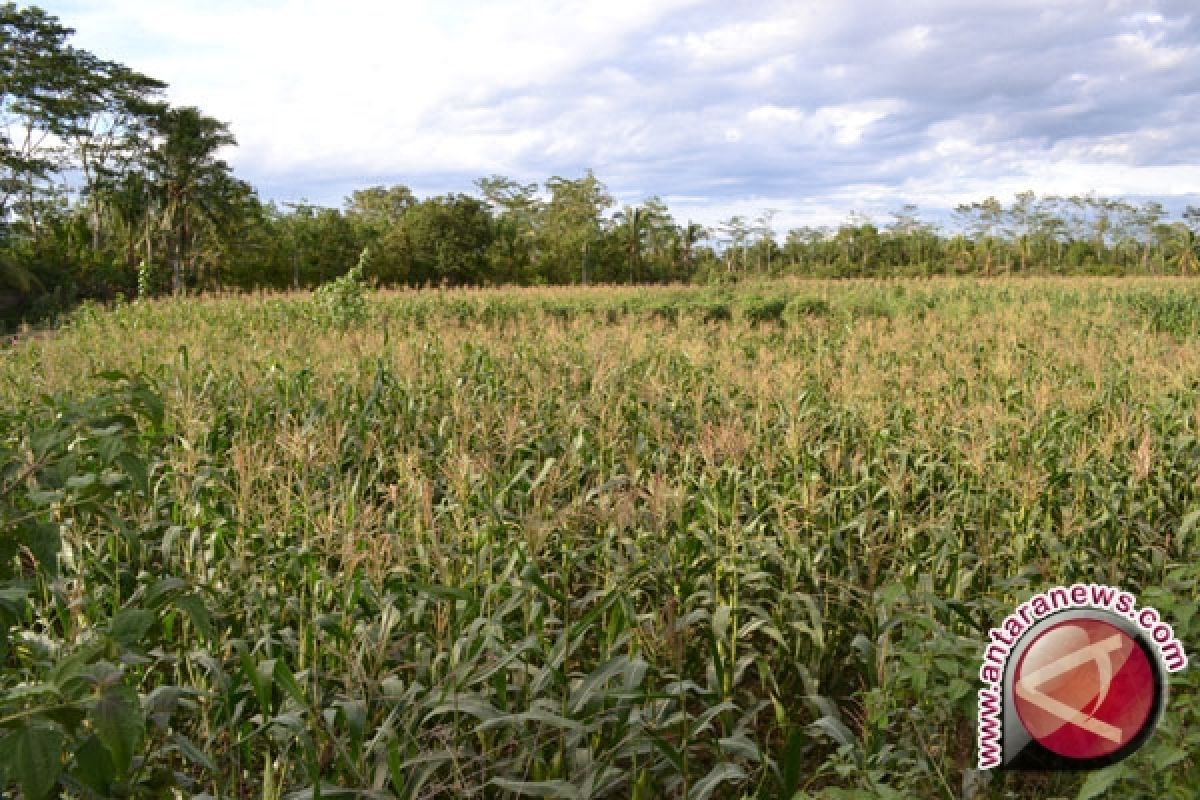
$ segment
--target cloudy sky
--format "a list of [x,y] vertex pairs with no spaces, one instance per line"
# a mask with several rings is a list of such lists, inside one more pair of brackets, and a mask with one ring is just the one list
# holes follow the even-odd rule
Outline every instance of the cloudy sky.
[[472,189],[474,178],[497,173],[532,182],[554,175],[576,177],[590,166],[623,203],[661,195],[678,217],[710,223],[733,214],[778,209],[777,227],[838,222],[854,209],[886,222],[888,211],[912,201],[931,219],[959,203],[1022,191],[1163,199],[1173,210],[1200,200],[1200,7],[1195,0],[996,0],[992,2],[848,0],[336,0],[121,0],[46,2],[40,4],[77,31],[74,43],[170,83],[168,97],[228,122],[240,143],[227,157],[267,200],[307,200],[337,207],[353,188],[404,182],[421,195]]

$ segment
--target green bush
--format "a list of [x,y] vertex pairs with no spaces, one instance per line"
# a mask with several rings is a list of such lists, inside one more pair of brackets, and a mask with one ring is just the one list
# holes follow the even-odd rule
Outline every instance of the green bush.
[[805,297],[794,297],[788,304],[789,311],[797,316],[825,317],[831,314],[832,309],[828,301],[821,298]]
[[[146,385],[112,373],[110,387],[83,401],[49,396],[32,408],[0,419],[0,787],[30,800],[62,796],[155,798],[190,781],[185,777],[212,764],[172,723],[200,693],[172,683],[158,665],[179,660],[212,633],[204,597],[175,576],[163,545],[171,510],[153,505],[154,484],[162,478],[158,450],[165,444],[163,401]],[[92,548],[101,556],[86,573],[60,572],[64,528],[72,531],[71,561],[75,563]],[[192,637],[179,636],[190,625]]]
[[701,316],[702,320],[706,323],[717,322],[728,322],[733,320],[732,304],[727,301],[711,301],[700,306]]
[[369,257],[369,249],[364,249],[356,266],[347,273],[320,286],[314,291],[313,300],[315,316],[320,323],[330,325],[340,330],[363,324],[367,320],[368,313],[366,300],[367,288],[363,277]]
[[784,312],[787,306],[787,300],[780,298],[769,298],[767,299],[756,299],[749,302],[743,312],[743,316],[750,324],[755,326],[766,323],[784,324]]
[[654,307],[651,312],[652,318],[664,321],[670,324],[674,324],[678,322],[680,315],[680,307],[673,302],[665,302]]

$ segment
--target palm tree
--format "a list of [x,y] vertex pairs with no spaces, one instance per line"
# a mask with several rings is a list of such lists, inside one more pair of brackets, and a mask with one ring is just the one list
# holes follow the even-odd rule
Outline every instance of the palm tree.
[[957,234],[947,243],[947,255],[951,260],[952,266],[956,272],[961,273],[965,271],[967,263],[971,256],[972,249],[970,240],[961,234]]
[[1183,274],[1200,273],[1200,240],[1195,232],[1182,223],[1172,226],[1175,232],[1169,243],[1173,254],[1169,262]]
[[156,210],[152,189],[144,172],[130,171],[116,180],[104,184],[95,191],[102,196],[97,204],[106,210],[109,226],[120,250],[124,253],[125,262],[130,265],[139,263],[138,249],[145,248],[140,260],[152,267],[154,263],[154,229]]
[[149,164],[153,184],[161,202],[163,228],[170,233],[169,249],[172,267],[172,289],[177,293],[182,291],[185,273],[193,267],[198,227],[205,224],[218,227],[225,215],[231,171],[229,165],[216,157],[220,149],[237,143],[225,124],[204,115],[194,106],[167,110],[159,119],[157,127],[162,140],[150,155]]
[[643,242],[646,230],[646,215],[642,207],[626,207],[615,215],[624,224],[626,235],[626,250],[630,267],[631,283],[636,283],[639,277],[642,257]]
[[710,233],[708,229],[697,223],[689,221],[687,225],[678,230],[682,253],[682,276],[685,280],[690,279],[693,265],[695,245],[701,240],[709,237]]
[[43,290],[44,286],[36,274],[25,265],[21,263],[9,252],[0,251],[0,292],[8,291],[15,292],[21,295],[27,295],[36,289]]

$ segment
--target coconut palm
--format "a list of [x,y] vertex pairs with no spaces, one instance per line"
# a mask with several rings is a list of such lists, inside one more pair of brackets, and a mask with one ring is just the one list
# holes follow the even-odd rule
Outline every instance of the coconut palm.
[[1200,273],[1200,240],[1192,229],[1182,224],[1172,226],[1174,234],[1168,241],[1169,248],[1172,254],[1169,261],[1171,265],[1178,269],[1181,274],[1187,274]]
[[237,143],[225,124],[204,115],[194,107],[168,109],[159,119],[157,127],[162,139],[148,157],[149,173],[162,207],[162,228],[168,232],[173,292],[182,291],[185,275],[194,265],[197,234],[206,226],[219,228],[227,210],[231,168],[216,156],[222,148]]
[[709,237],[710,233],[709,229],[697,223],[691,221],[679,229],[679,242],[681,246],[682,266],[682,278],[686,280],[692,276],[695,248],[698,242]]
[[624,242],[630,269],[631,283],[635,283],[639,280],[643,248],[647,225],[647,217],[643,208],[626,206],[614,216],[624,228]]

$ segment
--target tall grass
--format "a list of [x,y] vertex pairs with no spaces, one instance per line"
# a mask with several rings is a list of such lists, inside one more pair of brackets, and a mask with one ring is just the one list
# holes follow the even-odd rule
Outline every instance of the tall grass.
[[[979,797],[1073,796],[1083,776],[972,776],[978,659],[986,629],[1038,588],[1084,579],[1123,585],[1160,607],[1186,646],[1198,641],[1196,515],[1200,505],[1200,283],[1030,280],[1005,282],[773,283],[731,291],[681,289],[401,292],[372,295],[364,319],[333,325],[303,294],[152,302],[105,312],[86,308],[52,337],[28,341],[0,356],[0,389],[14,464],[55,415],[30,399],[45,395],[62,404],[106,396],[104,370],[137,375],[163,401],[163,421],[128,441],[147,465],[145,485],[119,484],[95,511],[77,518],[68,504],[44,512],[63,534],[62,570],[32,595],[2,679],[5,714],[33,707],[19,688],[55,657],[34,646],[41,635],[69,654],[170,575],[202,601],[156,607],[155,643],[116,666],[149,715],[156,685],[188,691],[146,728],[144,759],[193,793],[219,797],[753,797],[960,797],[967,781]],[[1196,670],[1174,677],[1164,725],[1138,754],[1104,775],[1121,797],[1191,797],[1199,784]]]

